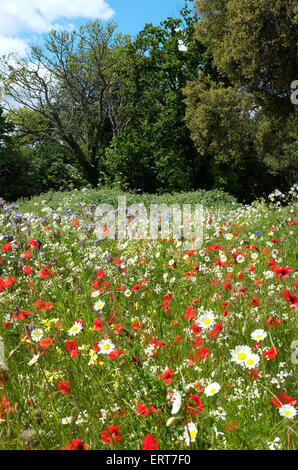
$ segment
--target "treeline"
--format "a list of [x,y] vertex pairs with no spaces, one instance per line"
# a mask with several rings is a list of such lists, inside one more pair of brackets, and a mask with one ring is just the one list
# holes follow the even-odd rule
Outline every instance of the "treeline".
[[298,107],[293,99],[293,81],[298,80],[298,4],[289,0],[200,0],[195,3],[187,0],[178,18],[168,18],[158,26],[147,24],[135,38],[117,32],[115,23],[90,22],[73,31],[51,30],[43,44],[31,48],[27,58],[11,55],[2,59],[0,75],[4,93],[4,102],[0,111],[0,196],[12,201],[22,196],[29,197],[52,189],[57,190],[106,185],[145,192],[187,191],[201,189],[223,189],[246,203],[277,188],[284,190],[297,181],[298,143]]

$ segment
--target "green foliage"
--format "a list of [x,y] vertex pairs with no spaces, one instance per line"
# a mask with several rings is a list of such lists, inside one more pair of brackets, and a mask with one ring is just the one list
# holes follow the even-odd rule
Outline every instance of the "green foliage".
[[151,24],[146,25],[127,49],[127,60],[130,65],[122,69],[124,86],[122,93],[129,98],[124,101],[131,105],[121,110],[128,118],[128,126],[121,134],[114,138],[110,147],[106,152],[106,170],[109,175],[121,175],[131,188],[146,191],[187,190],[204,186],[206,182],[205,171],[192,142],[185,120],[185,105],[183,101],[182,87],[189,81],[195,78],[200,64],[207,63],[206,48],[198,41],[194,39],[195,16],[186,6],[178,19],[170,18],[155,27]]
[[201,20],[197,26],[197,36],[211,46],[215,63],[219,69],[227,74],[237,86],[245,87],[246,91],[252,93],[256,102],[262,106],[269,114],[286,115],[291,114],[293,110],[290,99],[290,86],[293,80],[297,79],[298,35],[298,27],[297,2],[289,0],[277,0],[273,2],[266,0],[196,0],[196,6]]
[[62,205],[65,198],[69,198],[72,205],[84,203],[85,204],[108,204],[112,206],[116,209],[118,206],[118,196],[125,196],[127,206],[142,203],[149,209],[151,203],[172,205],[177,204],[181,205],[190,203],[193,207],[196,204],[201,204],[206,207],[210,207],[214,206],[218,207],[225,206],[229,208],[236,207],[239,205],[233,196],[220,190],[215,190],[207,191],[203,190],[188,192],[156,194],[143,193],[139,194],[135,192],[127,191],[122,191],[119,187],[112,189],[108,187],[104,187],[96,189],[89,187],[85,187],[80,190],[66,191],[49,191],[39,196],[34,197],[29,200],[21,199],[15,202],[21,205],[24,211],[28,212],[35,211],[45,204],[52,209],[56,210]]

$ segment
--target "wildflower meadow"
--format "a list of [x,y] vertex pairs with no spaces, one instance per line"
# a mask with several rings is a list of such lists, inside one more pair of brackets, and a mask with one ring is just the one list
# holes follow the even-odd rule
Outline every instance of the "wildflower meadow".
[[[90,190],[50,193],[12,204],[0,199],[0,450],[76,450],[297,450],[297,373],[298,353],[297,314],[298,306],[297,233],[297,185],[288,194],[272,193],[267,200],[244,205],[225,197],[215,198],[207,192],[171,195],[167,200],[179,206],[186,203],[203,205],[201,247],[185,250],[186,236],[162,238],[142,237],[136,218],[127,213],[127,236],[122,238],[110,237],[109,221],[99,230],[98,204],[111,203],[109,191]],[[127,194],[138,210],[160,200],[158,196]],[[162,226],[164,214],[157,220]]]

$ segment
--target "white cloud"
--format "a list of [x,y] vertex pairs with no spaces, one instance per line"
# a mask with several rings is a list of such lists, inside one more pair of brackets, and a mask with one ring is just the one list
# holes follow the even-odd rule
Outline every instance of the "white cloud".
[[26,51],[27,45],[25,41],[19,38],[15,37],[6,36],[0,35],[0,57],[5,54],[7,54],[10,52],[14,52],[21,56],[24,56]]
[[23,55],[25,51],[26,43],[21,39],[16,36],[23,33],[32,33],[39,34],[49,31],[53,22],[60,19],[65,20],[72,20],[80,17],[94,19],[98,18],[106,20],[112,17],[114,13],[105,0],[0,0],[0,48],[1,54],[16,51]]

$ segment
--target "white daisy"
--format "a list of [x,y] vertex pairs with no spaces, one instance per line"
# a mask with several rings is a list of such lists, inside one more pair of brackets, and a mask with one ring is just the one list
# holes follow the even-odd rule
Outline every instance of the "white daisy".
[[253,354],[249,346],[245,345],[245,346],[238,345],[235,349],[230,351],[230,353],[232,357],[232,362],[235,362],[239,364],[243,364],[247,357]]
[[251,334],[251,338],[256,341],[260,341],[266,338],[267,337],[267,333],[262,329],[255,329]]
[[244,260],[244,256],[242,255],[238,255],[236,258],[237,263],[239,263],[239,264],[243,262]]
[[126,291],[125,289],[124,295],[127,297],[131,296],[131,292],[132,293],[128,288]]
[[75,336],[80,333],[80,332],[83,328],[82,324],[79,322],[75,322],[75,323],[70,329],[68,332],[69,335],[71,336]]
[[218,383],[215,382],[210,384],[204,388],[204,394],[207,396],[212,396],[217,393],[218,393],[221,387]]
[[245,366],[249,369],[255,368],[258,363],[259,363],[260,359],[260,358],[257,354],[251,353],[253,354],[248,355],[246,359],[244,361]]
[[61,421],[61,423],[65,425],[66,424],[71,424],[72,418],[73,417],[65,417],[67,418],[62,418]]
[[96,311],[100,310],[104,307],[105,303],[103,300],[100,300],[94,304],[94,308]]
[[215,316],[212,312],[208,313],[199,317],[196,323],[201,327],[204,329],[208,329],[209,328],[214,324],[215,320]]
[[99,290],[96,290],[92,292],[91,297],[95,298],[99,296],[100,294]]
[[294,407],[290,405],[283,405],[279,410],[280,415],[285,417],[291,419],[296,415],[296,411]]
[[35,355],[34,355],[32,359],[29,361],[28,365],[30,366],[37,362],[38,359],[40,355],[39,353]]
[[172,399],[172,409],[171,413],[173,414],[177,414],[181,406],[182,398],[181,394],[179,392],[175,392]]
[[188,446],[190,445],[190,442],[194,442],[196,438],[197,432],[197,427],[195,423],[191,422],[185,426],[184,436],[183,434],[183,436]]
[[100,350],[99,352],[102,354],[110,354],[115,348],[115,346],[110,339],[105,339],[99,342],[98,346]]
[[36,342],[38,342],[42,339],[43,335],[43,331],[41,329],[37,328],[33,330],[32,329],[31,336],[32,340]]

